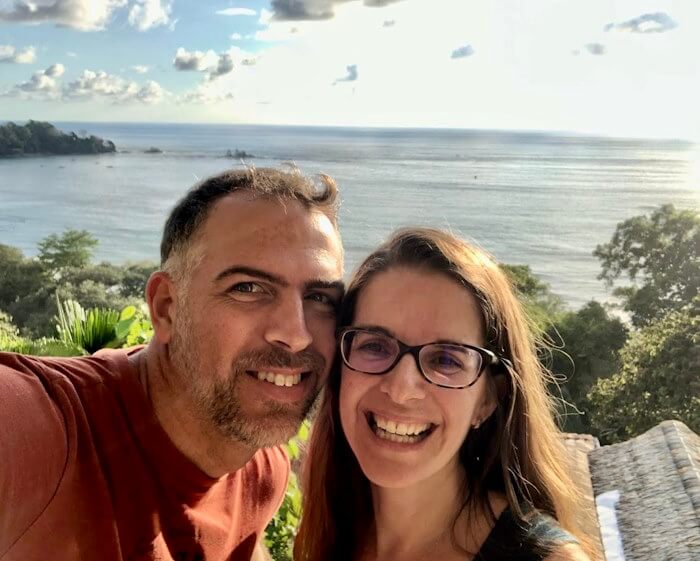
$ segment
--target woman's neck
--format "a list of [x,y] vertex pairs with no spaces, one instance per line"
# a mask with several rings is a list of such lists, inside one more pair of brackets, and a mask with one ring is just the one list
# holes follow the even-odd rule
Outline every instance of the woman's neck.
[[[462,508],[465,497],[464,473],[460,464],[447,467],[428,479],[406,488],[384,488],[372,485],[375,526],[373,535],[363,559],[378,561],[390,560],[401,561],[417,561],[425,559],[471,559],[491,531],[493,524],[491,513],[481,512],[475,514]],[[505,497],[489,494],[489,506],[497,518],[508,504]]]
[[[375,522],[375,531],[374,538],[370,544],[370,558],[377,560],[416,560],[424,558],[434,558],[436,551],[444,551],[444,547],[453,548],[453,530],[455,519],[460,511],[462,504],[464,474],[460,465],[456,464],[445,468],[430,478],[406,488],[384,488],[372,485],[372,493]],[[455,536],[460,547],[464,545],[459,536]]]

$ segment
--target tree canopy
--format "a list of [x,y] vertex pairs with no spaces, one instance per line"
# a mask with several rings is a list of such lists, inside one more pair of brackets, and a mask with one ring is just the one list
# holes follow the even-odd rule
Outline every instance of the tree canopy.
[[629,311],[634,326],[643,326],[671,311],[678,310],[693,300],[700,292],[700,212],[692,210],[678,210],[669,204],[654,210],[650,216],[637,216],[618,224],[611,241],[596,248],[593,254],[601,260],[602,271],[599,277],[612,286],[621,276],[627,276],[634,284],[614,289],[614,293],[622,298],[625,310]]
[[14,156],[32,154],[93,154],[115,152],[116,148],[113,142],[94,136],[78,136],[75,132],[63,133],[50,123],[30,120],[24,125],[20,125],[10,122],[0,127],[0,157]]
[[665,419],[680,419],[696,432],[700,432],[700,298],[696,298],[692,303],[653,322],[631,335],[620,354],[621,370],[609,378],[598,380],[587,396],[591,406],[591,422],[597,429],[599,437],[606,443],[622,441],[642,433]]
[[89,264],[92,258],[94,249],[98,244],[98,240],[87,231],[68,229],[62,235],[52,234],[40,241],[38,245],[38,260],[48,271],[59,272],[64,269],[72,267],[77,268],[83,268]]

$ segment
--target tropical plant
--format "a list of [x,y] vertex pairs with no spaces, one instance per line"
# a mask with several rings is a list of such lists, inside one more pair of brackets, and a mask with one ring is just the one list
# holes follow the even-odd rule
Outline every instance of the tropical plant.
[[63,302],[57,300],[58,314],[56,328],[60,340],[79,347],[91,354],[102,348],[113,345],[116,338],[116,327],[119,320],[119,311],[97,308],[84,309],[77,301],[71,300]]

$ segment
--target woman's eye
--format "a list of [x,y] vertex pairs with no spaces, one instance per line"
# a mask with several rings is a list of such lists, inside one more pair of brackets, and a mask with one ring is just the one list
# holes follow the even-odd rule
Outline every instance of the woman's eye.
[[361,343],[357,345],[357,350],[361,352],[378,354],[387,352],[387,345],[380,341],[374,340],[376,341],[366,341]]

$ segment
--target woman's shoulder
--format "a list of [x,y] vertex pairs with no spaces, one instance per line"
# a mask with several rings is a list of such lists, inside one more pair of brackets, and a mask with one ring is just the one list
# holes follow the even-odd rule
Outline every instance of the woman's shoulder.
[[572,543],[567,543],[558,547],[543,560],[546,561],[590,561],[590,559],[579,545]]
[[535,509],[524,510],[522,517],[516,515],[511,508],[505,508],[498,517],[492,530],[475,559],[479,561],[487,561],[506,558],[521,561],[587,561],[586,557],[575,557],[573,552],[580,550],[576,538],[561,527],[554,518]]

